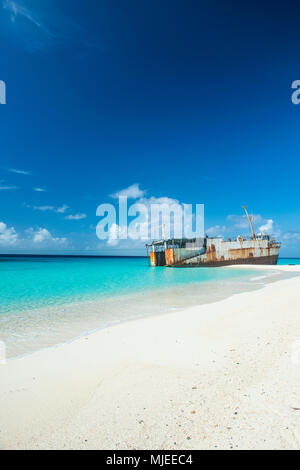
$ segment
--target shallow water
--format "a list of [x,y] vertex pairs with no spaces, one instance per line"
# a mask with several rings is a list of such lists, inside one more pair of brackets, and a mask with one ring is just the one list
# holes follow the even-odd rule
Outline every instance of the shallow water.
[[300,265],[300,258],[279,258],[278,261],[278,265],[290,265],[288,264]]
[[195,282],[214,281],[246,277],[250,274],[245,271],[241,273],[227,268],[221,270],[208,268],[194,269],[172,269],[163,267],[155,268],[149,268],[147,259],[143,258],[40,258],[18,258],[0,258],[0,314],[12,313],[18,310],[26,310],[39,307],[47,307],[51,304],[54,305],[90,299],[109,297],[122,294],[145,292],[150,290]]
[[150,268],[146,258],[17,258],[0,258],[0,339],[5,343],[7,357],[17,356],[66,341],[90,331],[145,316],[171,312],[189,306],[215,301],[246,290],[258,289],[265,283],[282,275],[274,270],[268,272],[243,269],[221,268],[194,268],[188,269]]

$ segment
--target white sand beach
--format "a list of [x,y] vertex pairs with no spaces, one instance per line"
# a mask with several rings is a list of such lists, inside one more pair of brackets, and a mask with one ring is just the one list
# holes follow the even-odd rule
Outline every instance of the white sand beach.
[[[218,302],[194,307],[178,312],[136,320],[107,328],[69,343],[36,352],[0,365],[0,449],[300,449],[300,277],[273,282],[258,290],[239,294]],[[269,269],[300,273],[300,266],[273,266]],[[266,266],[256,268],[266,270]]]

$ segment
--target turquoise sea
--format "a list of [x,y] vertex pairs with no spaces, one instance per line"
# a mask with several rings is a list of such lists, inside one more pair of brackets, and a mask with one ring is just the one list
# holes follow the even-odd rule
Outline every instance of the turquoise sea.
[[300,258],[279,258],[278,261],[278,265],[288,265],[292,264],[296,265],[300,265]]
[[[146,258],[126,258],[106,257],[100,258],[56,257],[9,257],[1,256],[0,261],[0,340],[5,342],[8,356],[19,355],[68,340],[89,331],[147,315],[160,314],[200,303],[217,300],[241,291],[259,287],[264,280],[269,278],[273,274],[248,270],[237,270],[229,268],[194,268],[190,269],[150,268]],[[280,260],[280,264],[292,264],[292,260]],[[279,275],[274,271],[273,276]]]

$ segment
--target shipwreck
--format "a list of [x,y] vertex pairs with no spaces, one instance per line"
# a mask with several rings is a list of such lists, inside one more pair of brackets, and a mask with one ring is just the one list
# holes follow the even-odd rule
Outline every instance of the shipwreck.
[[158,240],[146,245],[148,258],[151,266],[186,267],[208,267],[223,266],[237,264],[251,264],[276,265],[278,258],[280,247],[280,243],[270,236],[264,233],[260,233],[256,235],[252,224],[253,218],[249,216],[246,206],[243,206],[250,225],[252,235],[248,238],[239,235],[236,239],[229,239],[226,241],[221,237],[208,237],[207,234],[204,238],[180,239],[173,238]]

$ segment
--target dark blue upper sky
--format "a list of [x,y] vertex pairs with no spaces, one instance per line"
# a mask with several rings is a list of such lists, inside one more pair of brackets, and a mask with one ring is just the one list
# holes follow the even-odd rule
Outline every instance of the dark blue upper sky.
[[241,206],[245,203],[256,218],[257,226],[267,224],[283,243],[282,256],[300,256],[299,182],[300,107],[291,103],[291,82],[300,78],[300,48],[299,7],[296,2],[283,2],[162,0],[158,1],[89,0],[85,2],[74,0],[0,0],[0,80],[6,81],[7,105],[0,105],[0,209],[0,251],[94,251],[99,247],[95,232],[97,204],[111,201],[111,194],[137,183],[147,198],[167,197],[188,203],[205,203],[205,225],[210,233],[237,234],[243,229]]

